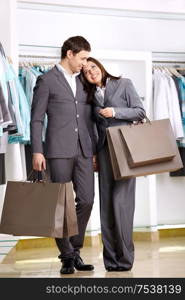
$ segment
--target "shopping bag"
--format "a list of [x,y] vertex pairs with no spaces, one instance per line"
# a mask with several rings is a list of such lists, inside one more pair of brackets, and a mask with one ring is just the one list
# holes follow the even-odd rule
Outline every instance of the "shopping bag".
[[158,162],[166,161],[170,160],[175,156],[176,152],[173,133],[169,119],[164,119],[166,120],[162,120],[135,125],[126,126],[122,126],[120,129],[122,138],[127,148],[127,152],[128,156],[127,157],[128,163],[130,168],[134,168],[134,167],[146,165]]
[[180,157],[174,134],[169,119],[162,119],[139,124],[137,125],[127,125],[111,127],[107,128],[107,137],[108,145],[112,167],[115,181],[121,179],[154,174],[158,174],[164,172],[169,172],[172,170],[177,170],[183,167],[182,161]]
[[18,236],[32,236],[53,237],[57,237],[59,238],[72,236],[78,234],[78,230],[75,203],[72,184],[71,182],[65,183],[54,183],[43,180],[34,182],[32,181],[9,181],[8,180],[5,195],[0,227],[0,233],[10,234]]

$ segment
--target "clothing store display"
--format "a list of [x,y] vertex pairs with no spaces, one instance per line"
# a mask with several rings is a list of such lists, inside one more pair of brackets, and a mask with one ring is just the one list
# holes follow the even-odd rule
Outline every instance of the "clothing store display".
[[180,139],[184,137],[181,115],[179,104],[178,96],[176,88],[172,78],[167,74],[157,69],[154,69],[153,78],[153,86],[154,90],[153,95],[154,120],[164,119],[169,118],[171,122],[171,123],[174,133],[176,139]]
[[182,116],[182,122],[184,134],[184,138],[179,140],[178,142],[178,146],[181,147],[185,148],[185,77],[181,76],[181,77],[176,79],[178,85],[179,91],[179,101],[181,105],[180,108],[181,106]]
[[[24,143],[30,141],[30,110],[28,104],[27,99],[24,92],[19,80],[12,66],[5,57],[0,55],[0,70],[1,68],[0,76],[0,80],[1,86],[5,100],[7,111],[10,105],[9,101],[11,101],[12,108],[15,118],[16,122],[17,130],[16,134],[9,136],[9,143],[19,142]],[[9,111],[9,119],[11,115]],[[8,122],[11,124],[13,120]],[[11,96],[11,100],[10,99]]]
[[158,119],[169,116],[171,124],[175,134],[180,155],[183,165],[181,169],[169,173],[171,177],[180,176],[185,176],[185,84],[184,69],[177,69],[169,67],[159,67],[159,68],[155,66],[153,72],[153,101],[154,119],[158,118]]
[[170,175],[171,177],[180,176],[185,176],[185,82],[184,71],[183,69],[181,73],[180,69],[179,72],[182,76],[175,79],[176,83],[176,86],[178,90],[179,101],[181,110],[182,119],[184,134],[184,138],[178,141],[177,142],[179,148],[179,152],[183,163],[183,168],[175,172],[171,172]]
[[[6,56],[3,47],[0,42],[0,175],[0,184],[6,184],[5,172],[5,162],[11,164],[7,158],[8,144],[11,143],[18,143],[16,142],[24,143],[30,140],[30,113],[28,107],[26,98],[24,92],[16,74],[12,66]],[[11,167],[11,172],[9,175],[11,177],[17,167],[14,169],[14,163]],[[21,171],[21,163],[19,166],[19,174]],[[18,164],[19,159],[16,159],[16,164]],[[6,170],[8,170],[10,166],[7,166],[6,165]],[[5,155],[7,155],[6,160],[5,159]]]
[[177,91],[178,96],[179,104],[181,114],[181,118],[183,114],[182,113],[182,106],[181,95],[181,91],[180,91],[178,78],[174,75],[172,77],[174,81]]

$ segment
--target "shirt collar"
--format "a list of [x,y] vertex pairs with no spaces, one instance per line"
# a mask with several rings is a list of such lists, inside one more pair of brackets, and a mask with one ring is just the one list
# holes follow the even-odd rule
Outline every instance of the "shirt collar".
[[96,88],[98,92],[103,91],[105,91],[107,83],[109,82],[110,78],[108,78],[107,77],[105,86],[101,87],[97,86]]
[[80,73],[81,72],[71,74],[69,73],[68,72],[62,65],[58,63],[56,66],[57,66],[58,70],[62,72],[66,75],[73,77],[74,76],[75,77],[79,75]]

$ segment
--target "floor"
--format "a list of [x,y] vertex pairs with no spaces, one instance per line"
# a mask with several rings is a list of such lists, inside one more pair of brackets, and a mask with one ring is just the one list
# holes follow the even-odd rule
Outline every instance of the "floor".
[[0,263],[1,263],[13,247],[17,244],[18,240],[19,239],[13,236],[2,234],[0,234]]
[[164,277],[181,278],[185,278],[185,237],[177,237],[173,238],[164,238],[157,242],[151,242],[135,241],[135,262],[132,270],[125,272],[106,272],[104,268],[102,257],[102,247],[86,247],[80,252],[84,262],[94,264],[96,270],[85,272],[75,271],[75,273],[71,275],[65,275],[61,276],[59,272],[61,264],[57,257],[58,255],[58,250],[54,247],[17,250],[15,246],[6,256],[0,264],[0,278],[26,278],[30,277],[34,278],[38,277],[43,278],[43,277],[52,278],[66,277],[73,278],[93,278],[117,277],[128,278],[141,278],[152,277],[159,278]]

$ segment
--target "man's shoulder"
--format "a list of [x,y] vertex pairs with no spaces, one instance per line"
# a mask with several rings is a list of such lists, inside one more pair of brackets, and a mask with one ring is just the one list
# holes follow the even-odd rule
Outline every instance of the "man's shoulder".
[[56,71],[57,73],[56,67],[54,67],[45,73],[39,76],[39,78],[45,81],[50,80],[54,75],[55,77]]

